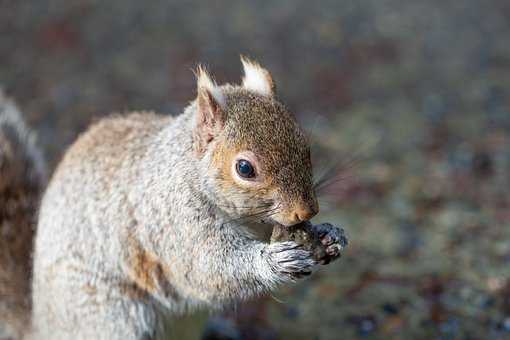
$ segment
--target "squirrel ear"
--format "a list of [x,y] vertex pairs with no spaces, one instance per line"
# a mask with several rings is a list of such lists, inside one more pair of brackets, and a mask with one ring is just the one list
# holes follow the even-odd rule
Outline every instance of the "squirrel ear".
[[275,93],[276,87],[270,74],[267,70],[262,67],[257,63],[253,61],[244,56],[241,56],[241,60],[244,70],[244,76],[242,82],[243,87],[249,90],[265,96],[273,96]]
[[196,122],[194,130],[194,139],[195,149],[199,155],[204,152],[207,146],[219,132],[223,126],[224,120],[223,110],[225,105],[225,100],[221,90],[210,77],[206,71],[202,66],[199,66],[196,73],[197,79],[197,101]]

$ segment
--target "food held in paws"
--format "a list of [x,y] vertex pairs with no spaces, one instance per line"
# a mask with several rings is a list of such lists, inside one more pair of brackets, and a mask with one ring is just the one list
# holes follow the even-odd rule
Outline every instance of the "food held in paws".
[[348,243],[347,239],[342,228],[334,226],[328,223],[321,224],[314,226],[309,220],[289,227],[281,225],[274,225],[271,237],[271,243],[276,242],[293,241],[300,245],[305,249],[310,250],[313,254],[314,259],[319,263],[326,264],[340,256],[340,250],[344,248]]

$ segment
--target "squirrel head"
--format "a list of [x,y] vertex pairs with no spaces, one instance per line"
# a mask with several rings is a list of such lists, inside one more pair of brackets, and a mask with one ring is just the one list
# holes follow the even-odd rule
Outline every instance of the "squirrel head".
[[318,213],[318,205],[313,186],[309,141],[294,117],[276,97],[274,83],[269,72],[258,64],[241,56],[245,74],[241,86],[226,85],[218,86],[201,66],[197,70],[197,94],[193,133],[193,145],[195,154],[201,165],[207,169],[205,179],[207,190],[219,207],[230,215],[241,218],[250,216],[263,221],[272,221],[289,226],[311,218]]

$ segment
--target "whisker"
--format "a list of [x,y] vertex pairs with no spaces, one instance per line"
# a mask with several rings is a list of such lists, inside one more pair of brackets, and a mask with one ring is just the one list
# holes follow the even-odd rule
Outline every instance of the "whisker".
[[330,184],[329,182],[342,175],[348,170],[351,169],[361,162],[362,158],[361,156],[353,156],[347,160],[342,159],[337,162],[331,166],[318,178],[316,180],[313,186],[316,190]]
[[367,153],[364,147],[361,147],[357,152],[351,153],[348,157],[344,157],[344,155],[340,155],[335,162],[334,162],[319,176],[315,180],[313,185],[313,189],[318,193],[316,194],[321,194],[326,189],[334,184],[346,180],[355,176],[351,173],[346,172],[352,169],[368,159]]
[[347,180],[355,178],[356,177],[352,174],[339,173],[335,175],[320,183],[314,187],[317,193],[320,193],[327,189],[333,185]]
[[272,294],[270,294],[270,297],[275,301],[280,304],[286,304],[288,303],[284,301],[279,299]]
[[280,205],[277,206],[271,209],[268,209],[251,214],[232,219],[224,222],[225,224],[228,223],[236,222],[246,220],[258,218],[263,217],[268,214],[272,213],[276,211],[280,208]]
[[226,205],[216,204],[216,206],[224,208],[241,209],[258,209],[267,208],[273,205],[272,203],[268,203],[266,204],[262,204],[258,206],[242,206]]

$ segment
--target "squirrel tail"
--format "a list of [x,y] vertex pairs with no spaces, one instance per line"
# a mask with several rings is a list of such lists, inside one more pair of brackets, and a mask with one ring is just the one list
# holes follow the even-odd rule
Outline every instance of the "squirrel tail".
[[33,236],[37,210],[42,191],[46,182],[46,166],[41,152],[37,147],[34,134],[28,129],[23,120],[20,112],[12,100],[6,97],[0,89],[0,339],[19,339],[30,324],[31,301],[30,297]]

